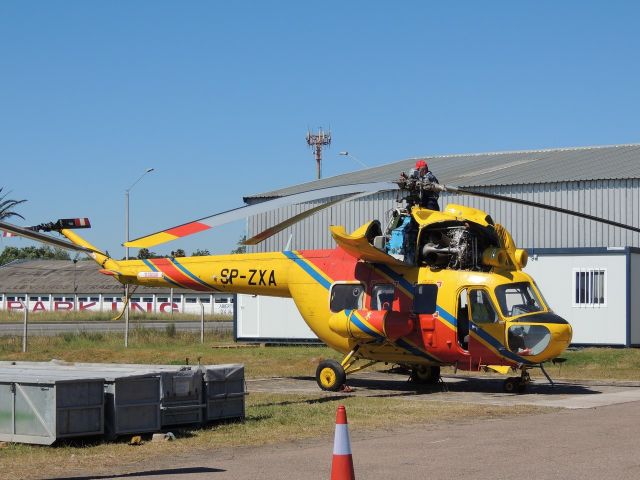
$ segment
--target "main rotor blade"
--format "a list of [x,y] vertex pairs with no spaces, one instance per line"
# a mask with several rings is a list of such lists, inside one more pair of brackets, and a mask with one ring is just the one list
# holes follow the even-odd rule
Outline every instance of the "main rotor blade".
[[21,227],[3,222],[0,221],[0,229],[10,232],[16,235],[31,239],[43,243],[70,250],[86,253],[102,253],[97,251],[60,239],[31,230],[27,228]]
[[288,227],[324,209],[343,203],[360,198],[372,195],[389,189],[387,189],[358,193],[342,199],[337,199],[309,209],[294,216],[259,233],[253,237],[242,242],[243,245],[255,245],[276,234]]
[[356,184],[312,190],[296,194],[280,197],[252,205],[245,206],[219,213],[135,239],[125,243],[126,247],[143,248],[148,248],[209,229],[218,226],[285,206],[311,201],[328,197],[345,195],[367,191],[371,192],[398,189],[397,185],[389,182],[375,182],[377,183]]
[[445,185],[441,187],[443,191],[492,199],[498,200],[544,209],[574,216],[625,229],[640,233],[640,228],[587,214],[554,206],[506,196],[488,193],[469,190],[453,186]]

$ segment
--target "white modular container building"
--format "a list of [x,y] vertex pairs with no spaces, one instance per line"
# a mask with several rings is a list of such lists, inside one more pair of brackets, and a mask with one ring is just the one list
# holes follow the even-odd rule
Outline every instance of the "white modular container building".
[[640,263],[640,249],[611,247],[607,248],[573,249],[529,249],[530,258],[525,271],[533,277],[550,307],[559,315],[569,321],[573,328],[573,345],[640,346]]
[[292,299],[275,297],[238,294],[237,299],[234,320],[234,337],[236,341],[259,342],[295,343],[319,342],[318,338],[308,326],[300,314]]

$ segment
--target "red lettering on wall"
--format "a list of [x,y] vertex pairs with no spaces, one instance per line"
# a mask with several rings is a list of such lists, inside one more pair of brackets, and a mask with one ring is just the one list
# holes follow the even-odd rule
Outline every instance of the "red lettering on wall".
[[[145,308],[144,310],[140,303],[134,302],[132,303],[131,304],[131,310],[134,311],[138,311],[145,312]],[[151,313],[152,311],[152,303],[147,301],[146,306],[146,312]]]
[[60,301],[56,301],[55,303],[54,301],[54,311],[70,311],[74,309],[74,305],[73,302]]
[[[176,312],[178,311],[178,307],[176,303],[163,302],[165,303],[161,303],[159,307],[159,311],[162,313],[166,313],[167,311],[168,310]],[[171,306],[170,310],[166,307],[168,307]]]
[[35,312],[42,311],[46,311],[46,308],[43,302],[41,301],[39,301],[35,303],[35,304],[32,311]]
[[91,307],[96,305],[96,302],[90,302],[88,303],[80,302],[79,308],[80,310],[81,311],[89,309]]
[[19,301],[7,301],[7,310],[22,310],[23,308],[22,303]]

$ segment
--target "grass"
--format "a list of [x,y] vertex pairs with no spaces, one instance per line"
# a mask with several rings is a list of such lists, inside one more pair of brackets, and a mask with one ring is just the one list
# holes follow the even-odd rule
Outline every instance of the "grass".
[[[107,312],[72,311],[68,312],[30,312],[28,319],[29,323],[47,323],[100,322],[111,321],[117,316],[119,312]],[[200,314],[194,314],[174,313],[173,315],[167,314],[137,312],[130,312],[130,321],[150,321],[169,322],[192,321],[200,321]],[[19,311],[10,311],[2,310],[0,313],[0,323],[23,323],[24,319],[24,313]],[[205,321],[231,321],[232,317],[227,315],[211,314],[205,314]]]
[[[0,337],[0,360],[22,360],[47,361],[54,358],[67,361],[165,364],[200,363],[206,364],[241,363],[246,365],[246,376],[254,378],[277,376],[313,376],[319,360],[330,358],[339,360],[341,355],[326,347],[317,345],[301,346],[276,346],[252,348],[234,344],[230,334],[205,333],[205,344],[199,344],[199,333],[178,332],[170,322],[164,330],[154,330],[135,326],[135,321],[129,336],[129,348],[124,348],[123,334],[82,332],[67,333],[55,336],[33,336],[29,338],[28,353],[22,353],[22,339],[18,336]],[[640,349],[612,348],[586,348],[567,351],[562,355],[568,360],[563,365],[547,365],[547,370],[553,378],[582,379],[640,380]],[[235,346],[239,348],[211,348],[215,346]],[[452,374],[454,370],[445,368],[443,374]],[[537,377],[542,374],[534,371]]]

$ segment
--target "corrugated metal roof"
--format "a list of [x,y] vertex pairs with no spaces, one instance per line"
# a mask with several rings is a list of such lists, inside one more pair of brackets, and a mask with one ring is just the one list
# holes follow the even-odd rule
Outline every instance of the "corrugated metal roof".
[[[29,261],[15,261],[0,267],[0,293],[24,293],[69,294],[75,291],[80,294],[97,293],[104,293],[123,294],[123,286],[111,277],[101,274],[97,265],[92,261],[78,261],[75,265],[72,261],[62,260],[33,260]],[[136,290],[136,294],[151,293],[163,293],[168,292],[169,288],[154,288],[140,287]],[[175,288],[174,293],[187,292],[188,290]]]
[[523,151],[500,152],[417,157],[341,175],[245,197],[245,202],[303,192],[308,190],[353,184],[397,180],[401,171],[407,171],[413,167],[417,159],[424,159],[441,183],[464,187],[545,183],[571,181],[640,178],[640,144],[581,147]]

